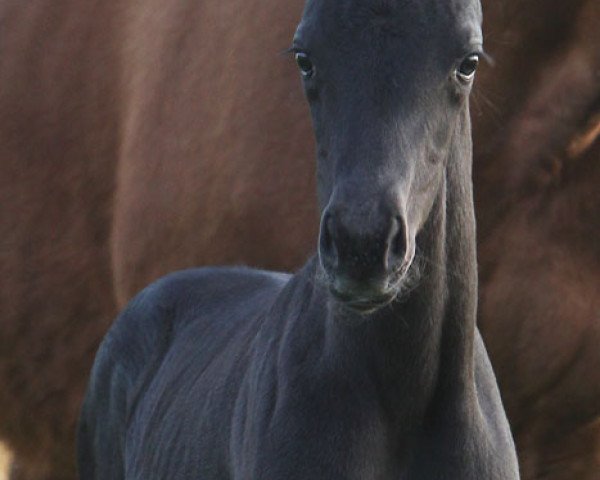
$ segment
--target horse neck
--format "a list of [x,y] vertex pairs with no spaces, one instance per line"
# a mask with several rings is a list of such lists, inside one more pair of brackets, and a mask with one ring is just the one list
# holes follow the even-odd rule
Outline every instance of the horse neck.
[[472,151],[470,121],[466,111],[464,120],[460,125],[463,130],[456,133],[455,143],[446,170],[445,256],[446,264],[445,284],[447,293],[443,317],[442,340],[440,347],[440,366],[441,373],[438,385],[438,395],[447,395],[459,392],[467,394],[473,393],[474,385],[474,354],[473,349],[476,330],[477,290],[477,271],[475,217],[473,201],[472,174]]
[[[473,370],[473,347],[475,331],[477,284],[474,217],[471,177],[471,137],[457,133],[454,147],[446,167],[445,176],[430,215],[417,240],[420,251],[416,260],[422,271],[422,277],[417,287],[390,306],[379,311],[368,317],[360,317],[329,300],[327,309],[324,348],[324,358],[329,360],[333,368],[368,370],[367,376],[378,384],[383,406],[398,418],[399,424],[409,425],[408,419],[419,421],[433,403],[459,401],[474,391]],[[316,281],[315,288],[324,290]],[[463,126],[470,132],[469,123]]]

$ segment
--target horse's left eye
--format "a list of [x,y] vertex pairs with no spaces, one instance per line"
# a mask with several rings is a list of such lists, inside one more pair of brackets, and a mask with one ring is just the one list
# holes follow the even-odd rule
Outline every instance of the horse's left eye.
[[296,62],[300,70],[303,77],[306,78],[310,78],[314,72],[314,68],[313,64],[306,53],[302,52],[297,52],[295,55]]
[[471,54],[462,61],[456,72],[456,75],[459,80],[464,83],[467,83],[473,80],[477,68],[479,63],[479,54]]

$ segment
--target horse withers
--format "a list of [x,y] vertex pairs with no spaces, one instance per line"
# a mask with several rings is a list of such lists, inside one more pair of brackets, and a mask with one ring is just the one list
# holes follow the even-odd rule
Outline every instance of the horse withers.
[[515,450],[490,363],[475,324],[477,281],[471,175],[471,134],[467,101],[482,48],[480,4],[475,0],[308,0],[291,49],[300,69],[318,143],[318,190],[322,216],[318,252],[295,276],[238,268],[207,268],[174,273],[147,287],[131,302],[108,333],[96,358],[80,422],[78,457],[81,479],[478,479],[518,479]]

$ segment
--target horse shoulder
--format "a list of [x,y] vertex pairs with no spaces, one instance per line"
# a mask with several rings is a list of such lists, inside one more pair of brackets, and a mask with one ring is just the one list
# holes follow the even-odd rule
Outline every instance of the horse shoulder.
[[206,268],[181,271],[164,277],[145,288],[131,301],[118,317],[104,339],[98,351],[91,374],[88,389],[82,408],[78,433],[78,459],[80,474],[85,479],[106,479],[117,480],[124,477],[124,463],[123,454],[129,422],[137,403],[163,363],[165,356],[173,344],[181,341],[179,332],[188,331],[187,326],[197,327],[191,331],[202,330],[203,325],[193,325],[205,323],[212,336],[231,330],[225,319],[219,326],[223,316],[214,313],[243,304],[244,300],[257,296],[267,296],[281,287],[287,279],[286,275],[241,268]]

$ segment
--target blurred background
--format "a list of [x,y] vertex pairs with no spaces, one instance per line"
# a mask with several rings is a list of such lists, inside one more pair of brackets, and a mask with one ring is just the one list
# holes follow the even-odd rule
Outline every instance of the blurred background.
[[0,445],[0,480],[6,480],[8,477],[7,470],[8,472],[10,457],[8,451],[6,451],[4,447]]
[[[143,286],[171,270],[207,264],[243,264],[281,270],[294,270],[315,250],[318,223],[314,175],[314,141],[295,63],[283,51],[289,47],[303,4],[302,0],[174,0],[170,2],[155,0],[35,0],[16,2],[0,0],[0,401],[0,438],[12,455],[11,480],[74,480],[74,434],[78,411],[97,346],[119,309]],[[518,448],[524,480],[600,480],[600,38],[600,2],[596,0],[483,0],[485,47],[493,61],[481,67],[471,101],[474,136],[474,167],[480,267],[480,326],[495,369]],[[8,473],[8,454],[0,449],[0,468]]]

